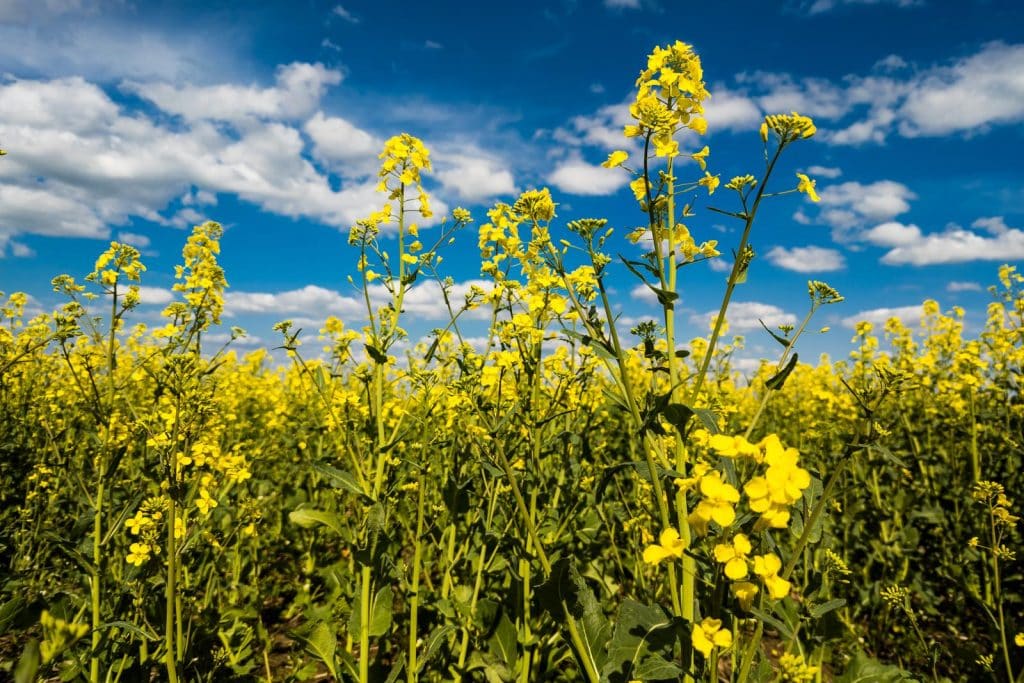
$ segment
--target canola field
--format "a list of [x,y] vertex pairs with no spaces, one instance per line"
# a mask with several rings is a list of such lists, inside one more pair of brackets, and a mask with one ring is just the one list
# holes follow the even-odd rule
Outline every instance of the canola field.
[[[760,203],[793,192],[816,198],[813,178],[773,175],[777,161],[816,132],[812,119],[795,113],[767,116],[759,132],[765,155],[761,173],[722,180],[707,169],[709,149],[680,150],[682,132],[705,134],[703,70],[691,47],[678,42],[648,55],[625,134],[645,142],[643,158],[612,153],[608,173],[626,173],[648,224],[628,236],[652,250],[641,260],[623,260],[605,246],[612,229],[600,218],[559,223],[551,193],[533,189],[477,218],[456,208],[438,230],[419,232],[414,223],[432,212],[421,178],[431,171],[429,149],[406,133],[388,140],[380,156],[381,209],[352,227],[349,241],[364,287],[384,284],[389,300],[359,320],[325,319],[318,348],[299,345],[299,331],[287,320],[277,325],[286,365],[264,350],[241,355],[203,342],[222,317],[227,276],[218,264],[220,225],[199,224],[185,243],[173,301],[158,326],[132,323],[146,269],[134,247],[112,243],[85,277],[57,276],[52,285],[67,302],[57,310],[27,320],[23,293],[0,297],[0,678],[17,681],[523,681],[1024,681],[1024,590],[1020,522],[1024,444],[1024,279],[1011,264],[994,271],[986,324],[976,337],[965,334],[962,311],[922,301],[920,326],[859,324],[846,359],[807,364],[796,355],[799,338],[822,307],[841,305],[843,295],[824,282],[808,282],[807,315],[800,325],[769,330],[779,356],[748,378],[732,368],[727,306],[747,275]],[[684,339],[675,315],[683,268],[719,256],[720,245],[691,236],[685,199],[697,192],[728,194],[741,235],[718,315],[706,336]],[[416,282],[438,281],[452,315],[448,326],[404,353],[403,298]],[[626,331],[615,324],[606,276],[611,268],[626,268],[655,293],[663,315]],[[440,260],[453,237],[462,249],[479,248],[481,271],[493,285],[456,298]],[[485,346],[470,344],[462,330],[465,312],[487,313],[490,333]]]

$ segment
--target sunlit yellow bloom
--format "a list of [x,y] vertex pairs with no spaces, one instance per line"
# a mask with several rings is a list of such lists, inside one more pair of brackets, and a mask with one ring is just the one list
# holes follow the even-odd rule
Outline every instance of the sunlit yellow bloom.
[[1024,632],[1016,633],[1014,640],[1015,644],[1020,647],[1024,647]]
[[778,573],[782,567],[781,561],[778,556],[773,553],[768,554],[754,557],[754,572],[757,576],[761,577],[770,597],[774,599],[782,599],[790,593],[791,583],[780,577]]
[[709,195],[713,194],[719,185],[720,183],[720,179],[718,175],[711,175],[709,172],[705,171],[705,176],[698,181],[698,184],[707,188]]
[[709,148],[706,144],[701,150],[695,153],[690,155],[699,165],[702,171],[705,171],[707,167],[706,160],[709,154]]
[[731,584],[730,590],[739,602],[742,609],[749,610],[755,597],[759,591],[758,586],[754,583],[747,581],[740,581],[735,583]]
[[727,629],[723,629],[721,620],[708,617],[703,619],[701,623],[694,626],[691,636],[691,642],[694,648],[707,659],[716,647],[728,648],[732,643],[732,633]]
[[129,563],[137,566],[141,566],[149,559],[151,551],[149,544],[142,542],[136,542],[131,544],[130,545],[130,551],[126,558]]
[[714,554],[716,561],[725,565],[724,571],[726,576],[733,580],[738,580],[747,576],[748,571],[746,559],[752,548],[749,540],[745,534],[735,534],[731,544],[717,544],[714,548]]
[[712,449],[720,456],[732,458],[732,457],[745,456],[760,460],[761,451],[757,445],[749,443],[743,435],[731,436],[723,434],[716,434],[710,437],[709,444]]
[[816,192],[815,187],[816,181],[811,179],[806,174],[796,173],[799,180],[797,188],[799,192],[807,194],[813,202],[819,202],[820,198]]
[[643,561],[650,564],[657,564],[665,559],[673,557],[677,558],[681,558],[685,549],[685,545],[677,530],[671,527],[662,531],[659,537],[659,543],[648,546],[643,553]]
[[611,153],[606,161],[601,164],[604,168],[611,168],[621,166],[628,158],[628,153],[621,150],[616,150]]
[[703,496],[688,518],[690,523],[699,534],[706,534],[709,522],[713,521],[722,527],[728,527],[735,519],[735,503],[739,501],[739,492],[731,485],[722,481],[720,472],[714,470],[701,478],[699,489]]

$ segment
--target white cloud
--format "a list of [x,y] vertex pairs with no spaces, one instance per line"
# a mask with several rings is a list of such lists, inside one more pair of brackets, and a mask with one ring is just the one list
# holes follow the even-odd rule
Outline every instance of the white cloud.
[[147,286],[139,286],[139,291],[141,303],[147,305],[158,305],[163,306],[169,303],[175,299],[175,294],[172,290],[163,288]]
[[1012,228],[990,237],[954,225],[941,233],[921,234],[919,230],[914,239],[892,249],[882,257],[881,262],[890,265],[908,264],[917,266],[966,262],[979,260],[990,261],[1003,261],[1024,259],[1024,231]]
[[111,17],[101,5],[120,4],[95,1],[27,0],[4,0],[0,5],[0,70],[21,74],[37,74],[51,77],[72,74],[103,82],[114,82],[121,79],[152,80],[187,80],[204,81],[238,71],[232,43],[244,37],[238,25],[223,26],[208,18],[201,31],[163,30],[154,26]]
[[[795,324],[797,320],[796,316],[774,305],[760,302],[734,302],[730,304],[726,317],[732,332],[740,332],[761,329],[761,321],[771,329],[785,324]],[[691,316],[691,323],[702,326],[706,328],[719,312],[715,310]]]
[[946,291],[955,293],[956,292],[979,292],[983,290],[982,286],[979,283],[967,281],[950,281],[946,286]]
[[136,233],[128,232],[120,232],[117,236],[117,241],[133,246],[139,249],[143,249],[151,245],[150,237]]
[[845,259],[839,251],[832,249],[813,246],[786,248],[777,245],[765,255],[769,261],[778,267],[802,273],[825,272],[840,270],[845,267]]
[[609,8],[618,9],[639,9],[641,5],[640,0],[604,0],[604,5]]
[[[249,120],[233,131],[205,120],[192,120],[185,126],[170,126],[140,114],[125,111],[100,88],[78,77],[48,81],[19,80],[0,84],[0,120],[5,121],[4,146],[11,152],[0,166],[0,233],[10,236],[21,233],[108,238],[109,226],[123,224],[135,216],[162,224],[181,225],[210,213],[192,207],[216,204],[219,192],[234,195],[267,211],[290,217],[303,217],[344,228],[381,205],[382,197],[374,191],[375,181],[345,182],[339,190],[304,157],[307,144],[298,129],[280,122]],[[302,73],[321,83],[320,67],[297,68],[293,65],[278,72],[281,83],[306,82],[306,95],[320,91]],[[241,116],[253,107],[237,102],[225,110],[208,102],[206,113],[212,116]],[[264,111],[282,114],[298,111],[296,103],[271,103],[291,86],[271,97],[255,99],[268,103]],[[181,198],[186,209],[170,219],[160,215],[175,198]],[[442,201],[434,201],[438,215],[444,210]]]
[[303,288],[274,293],[231,291],[225,292],[225,314],[232,316],[242,313],[272,313],[281,314],[300,312],[310,315],[320,312],[324,315],[352,316],[364,311],[364,304],[362,300],[353,296],[348,298],[335,291],[314,285],[307,285]]
[[[243,313],[275,314],[284,315],[291,313],[302,314],[304,323],[313,320],[323,321],[329,314],[347,319],[354,318],[362,320],[366,313],[366,305],[361,293],[347,296],[333,290],[310,284],[298,289],[276,292],[252,292],[230,291],[225,294],[225,315],[234,316]],[[450,319],[439,284],[435,281],[426,281],[414,286],[406,292],[403,302],[403,315],[422,321],[442,321]],[[493,286],[492,282],[473,279],[454,284],[448,293],[453,310],[458,311],[464,303],[464,297],[474,285],[488,292]],[[369,292],[372,306],[377,307],[390,300],[390,295],[382,285],[370,285]],[[478,309],[466,315],[472,318],[489,318],[489,310]]]
[[350,23],[356,24],[360,23],[360,19],[354,15],[344,7],[341,5],[336,5],[332,11],[333,15],[337,16]]
[[807,168],[807,173],[813,177],[818,178],[824,178],[833,179],[842,175],[841,169],[834,167],[829,167],[817,165],[813,165]]
[[657,296],[647,285],[641,284],[633,287],[630,291],[629,295],[632,300],[642,302],[651,305],[657,305],[658,302]]
[[442,147],[435,156],[436,176],[443,186],[468,202],[482,202],[496,197],[513,195],[516,191],[514,179],[511,172],[505,168],[503,162],[471,147],[466,147],[468,153],[448,152]]
[[313,154],[319,159],[328,163],[344,175],[348,176],[368,173],[376,164],[378,154],[382,148],[383,141],[341,117],[325,116],[322,112],[318,112],[304,124],[304,129],[313,142]]
[[1003,216],[996,216],[994,217],[985,217],[977,219],[972,223],[972,227],[983,229],[993,235],[1000,235],[1012,229],[1006,225]]
[[444,45],[440,43],[429,39],[424,42],[424,47],[427,49],[438,50],[443,49]]
[[722,88],[713,90],[711,99],[705,103],[705,115],[709,129],[712,133],[721,130],[751,130],[756,129],[763,117],[762,111],[754,101],[742,94]]
[[282,120],[303,118],[315,110],[327,87],[342,82],[342,73],[318,63],[314,64],[296,62],[278,67],[275,86],[264,88],[254,85],[223,84],[206,86],[184,85],[179,86],[166,83],[149,83],[127,82],[121,87],[152,102],[165,112],[178,115],[189,121],[208,120],[243,122],[250,118]]
[[[865,184],[853,181],[825,186],[819,190],[821,199],[815,221],[832,227],[833,240],[844,242],[855,240],[867,225],[888,221],[910,210],[910,201],[917,197],[906,185],[890,180],[883,180]],[[801,212],[801,217],[793,216],[798,222],[811,221],[809,217]]]
[[809,14],[818,14],[828,12],[842,6],[859,5],[894,5],[901,8],[923,5],[923,0],[815,0],[807,10]]
[[1024,120],[1024,45],[1007,45],[997,42],[986,45],[979,53],[958,61],[950,67],[933,70],[918,81],[902,105],[900,112],[903,120],[899,131],[906,136],[943,135],[958,131],[971,131],[990,124],[1019,122]]
[[841,323],[845,328],[854,329],[859,322],[865,321],[877,326],[884,325],[887,320],[894,317],[900,319],[904,325],[912,326],[918,324],[923,311],[922,305],[917,305],[891,308],[887,307],[865,310],[842,319]]
[[633,122],[629,112],[629,102],[601,106],[593,115],[581,115],[572,117],[566,127],[556,129],[553,134],[555,141],[574,147],[588,145],[598,147],[607,151],[618,149],[628,149],[636,146],[636,141],[625,138],[623,134],[624,126]]
[[906,225],[896,221],[890,221],[878,225],[866,231],[861,235],[862,239],[878,246],[895,247],[913,245],[921,239],[922,234],[919,227],[912,224]]
[[577,158],[572,158],[558,164],[547,180],[560,190],[571,194],[592,196],[611,195],[630,182],[628,175],[620,169],[608,169],[598,165],[592,165]]

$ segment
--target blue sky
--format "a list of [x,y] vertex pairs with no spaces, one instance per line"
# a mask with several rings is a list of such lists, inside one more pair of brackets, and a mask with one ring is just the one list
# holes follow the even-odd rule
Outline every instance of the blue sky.
[[[374,192],[376,155],[384,139],[403,131],[423,138],[432,151],[436,171],[426,183],[438,206],[470,208],[479,225],[488,207],[533,187],[549,187],[559,205],[557,224],[579,217],[606,217],[622,236],[642,221],[622,172],[598,167],[612,149],[629,148],[621,133],[634,80],[652,46],[683,39],[700,53],[712,98],[707,108],[711,170],[726,179],[762,167],[757,128],[764,113],[797,111],[814,117],[820,133],[791,150],[772,187],[792,188],[798,170],[814,176],[823,201],[814,205],[802,195],[781,197],[766,205],[752,239],[758,255],[731,316],[732,330],[747,336],[746,361],[775,353],[756,323],[793,323],[806,309],[806,279],[826,279],[848,298],[815,319],[833,330],[801,343],[804,356],[846,354],[854,320],[917,319],[916,307],[926,298],[967,308],[969,328],[979,328],[999,263],[1024,261],[1024,11],[1018,1],[957,3],[928,0],[795,0],[784,2],[679,3],[666,0],[610,0],[502,3],[317,1],[243,3],[58,0],[0,0],[0,146],[10,153],[0,161],[0,292],[27,291],[38,311],[59,304],[47,283],[59,272],[82,277],[111,238],[139,245],[147,265],[142,318],[157,319],[190,225],[209,218],[226,225],[222,258],[230,285],[227,323],[248,329],[250,345],[276,344],[272,323],[290,317],[313,333],[330,313],[360,326],[356,293],[347,282],[356,257],[346,241],[349,225],[382,203]],[[739,239],[737,227],[702,209],[689,225],[698,239],[720,239],[724,262],[684,269],[681,303],[684,338],[705,333],[708,312],[717,308],[730,246]],[[626,322],[656,313],[654,303],[620,265],[610,280]],[[462,286],[480,277],[474,227],[445,254],[448,273]],[[443,322],[436,291],[424,287],[409,299],[407,325],[415,339]],[[709,204],[732,209],[728,194],[720,189]]]

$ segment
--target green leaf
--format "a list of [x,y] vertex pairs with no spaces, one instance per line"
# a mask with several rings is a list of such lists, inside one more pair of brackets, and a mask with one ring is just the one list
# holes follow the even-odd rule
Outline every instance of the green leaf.
[[766,381],[766,388],[770,390],[781,390],[789,376],[797,365],[798,359],[798,354],[794,353],[789,361],[783,369]]
[[388,361],[387,356],[374,346],[367,344],[363,344],[368,354],[377,364],[386,365]]
[[780,620],[764,611],[752,607],[749,611],[756,617],[766,624],[776,630],[784,640],[789,641],[793,640],[794,636],[791,629],[784,623]]
[[348,472],[323,463],[313,463],[311,467],[316,472],[322,476],[333,488],[341,489],[360,496],[364,496],[372,500],[366,493],[355,477]]
[[18,662],[14,672],[14,683],[34,683],[41,663],[38,640],[31,639],[26,645]]
[[341,520],[337,514],[333,512],[308,508],[300,508],[289,512],[289,520],[293,523],[303,528],[311,528],[319,525],[323,525],[334,531],[342,537],[346,536]]
[[512,670],[518,658],[517,645],[517,632],[514,625],[506,613],[502,612],[488,641],[490,651],[501,659]]
[[1,605],[0,606],[0,637],[4,634],[13,622],[26,606],[26,601],[23,595],[16,595]]
[[455,628],[450,625],[444,625],[433,630],[426,640],[426,646],[421,650],[418,660],[418,673],[422,673],[427,665],[438,653],[451,634],[455,632]]
[[403,652],[396,663],[392,667],[384,683],[395,683],[399,677],[406,664],[406,654]]
[[918,679],[896,666],[884,664],[870,657],[862,652],[858,652],[851,661],[843,675],[835,679],[835,683],[918,683]]
[[763,321],[764,320],[759,319],[758,321],[769,335],[785,348],[789,347],[791,343],[791,340],[779,335],[770,329]]
[[389,629],[392,622],[393,600],[393,594],[390,586],[386,585],[379,590],[373,600],[370,616],[369,633],[370,637],[377,637],[385,635]]
[[560,608],[563,603],[573,621],[582,626],[579,630],[585,651],[577,654],[589,659],[596,669],[600,670],[606,660],[605,646],[609,639],[611,631],[611,626],[600,604],[569,558],[561,558],[552,566],[552,572],[547,581],[537,588],[535,595],[540,604],[557,623],[564,624],[567,618],[565,611]]
[[[657,675],[668,673],[666,680],[678,680],[678,674],[672,661],[673,648],[684,622],[667,614],[660,606],[649,606],[627,599],[619,608],[614,631],[609,642],[607,659],[602,669],[602,679],[615,683],[624,683],[639,678],[642,672],[652,672]],[[642,680],[658,680],[648,678]]]
[[656,295],[659,303],[663,306],[669,309],[674,308],[674,303],[679,297],[679,293],[657,288],[647,283],[648,288],[652,290]]
[[[805,521],[809,518],[815,506],[823,491],[822,483],[819,477],[812,474],[810,486],[803,491],[799,512],[791,515],[790,530],[795,538],[799,538],[803,533]],[[818,543],[821,537],[825,519],[827,515],[824,510],[819,515],[808,537],[808,544]]]
[[836,598],[815,606],[809,610],[810,614],[813,618],[818,619],[825,615],[846,605],[846,600],[842,598]]
[[324,622],[318,622],[313,628],[309,636],[304,639],[307,651],[314,656],[326,666],[333,677],[338,680],[337,666],[335,656],[337,645],[337,639],[333,629]]

